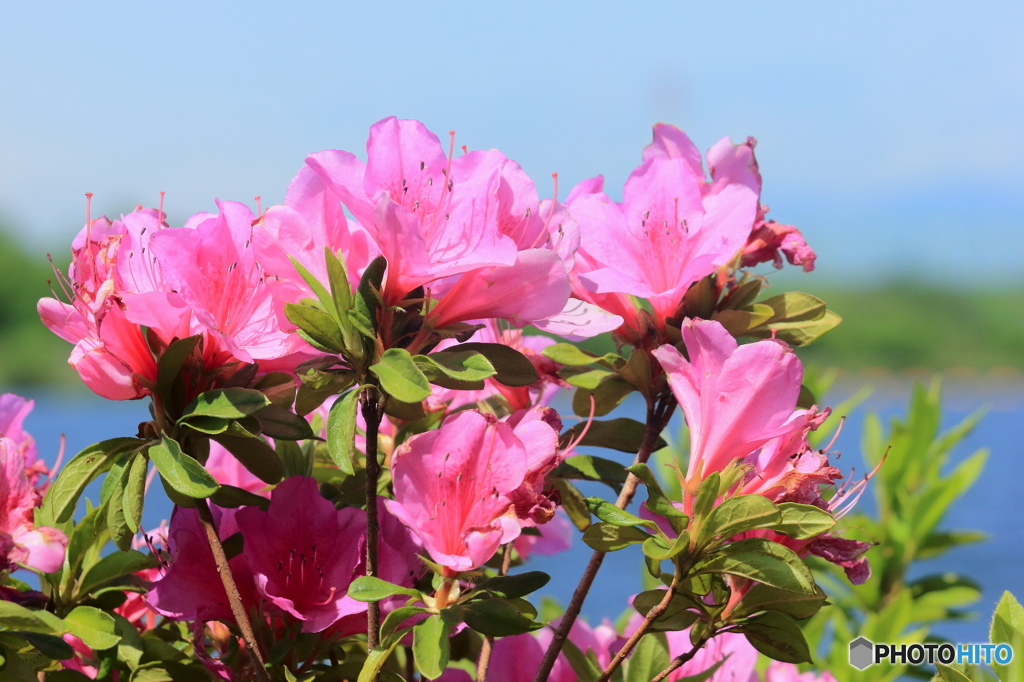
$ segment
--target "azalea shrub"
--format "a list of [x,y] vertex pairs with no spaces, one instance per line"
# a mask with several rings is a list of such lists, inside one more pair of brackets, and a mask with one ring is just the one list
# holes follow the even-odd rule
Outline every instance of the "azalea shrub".
[[[796,228],[767,219],[752,138],[736,145],[724,138],[703,157],[680,129],[660,124],[616,203],[605,193],[601,176],[581,182],[564,198],[540,199],[532,178],[497,150],[456,152],[417,121],[388,118],[371,127],[365,159],[338,149],[311,154],[287,189],[285,203],[264,210],[229,201],[171,228],[160,205],[110,219],[90,217],[73,242],[70,268],[56,273],[58,296],[38,302],[43,324],[74,345],[69,361],[89,388],[106,399],[148,401],[152,419],[83,450],[51,475],[20,426],[31,403],[10,394],[0,399],[4,498],[0,527],[0,671],[5,679],[230,680],[492,680],[832,680],[830,673],[801,673],[815,655],[803,632],[831,596],[815,577],[829,574],[839,595],[872,583],[872,537],[837,526],[869,483],[839,469],[814,432],[831,419],[795,352],[841,322],[822,300],[798,291],[766,296],[760,265],[814,267],[815,255]],[[621,626],[590,625],[578,616],[608,551],[634,552],[650,587],[632,598]],[[530,556],[564,551],[575,536],[594,550],[578,584],[564,612],[544,615],[536,596],[550,577],[529,567]],[[663,432],[679,410],[689,431],[689,450],[665,459]],[[175,504],[168,521],[143,529],[144,504],[160,490]],[[631,395],[645,406],[643,421],[610,415]],[[632,464],[576,452],[581,446],[633,453]],[[589,353],[578,342],[610,334],[615,351]],[[604,483],[607,496],[584,496],[579,481]],[[571,392],[572,416],[551,407],[560,392]],[[18,568],[36,572],[39,590],[14,576]],[[91,482],[101,481],[97,500],[84,499]]]

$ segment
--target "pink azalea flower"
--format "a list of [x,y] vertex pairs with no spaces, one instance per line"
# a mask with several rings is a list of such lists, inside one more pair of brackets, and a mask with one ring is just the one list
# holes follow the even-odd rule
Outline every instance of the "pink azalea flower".
[[118,400],[140,398],[148,392],[139,378],[154,382],[156,374],[156,364],[139,328],[126,320],[116,283],[116,262],[121,240],[128,231],[128,225],[148,226],[155,230],[162,226],[162,214],[152,209],[140,209],[112,223],[105,218],[88,221],[72,244],[72,261],[66,277],[57,276],[70,303],[64,303],[54,298],[42,298],[37,307],[41,320],[54,333],[75,345],[69,361],[90,388],[103,397]]
[[799,430],[807,420],[794,413],[802,379],[802,365],[788,345],[771,339],[741,346],[717,321],[686,320],[682,327],[683,340],[689,356],[689,361],[671,345],[665,345],[653,352],[667,374],[670,385],[685,415],[690,432],[691,444],[687,480],[697,476],[699,480],[711,473],[720,471],[733,461],[746,458],[771,439]]
[[521,533],[515,507],[509,496],[523,484],[528,470],[527,450],[509,425],[477,411],[462,411],[447,419],[439,429],[414,436],[396,449],[392,461],[395,499],[386,501],[387,509],[418,535],[433,561],[447,568],[450,575],[473,569],[487,562],[501,544],[514,540]]
[[42,489],[36,486],[39,478],[47,473],[46,468],[37,458],[34,440],[22,428],[23,419],[33,407],[33,403],[13,394],[4,394],[0,399],[0,574],[16,569],[21,564],[48,574],[59,570],[63,563],[68,540],[64,533],[54,528],[34,525],[34,511],[42,503]]
[[[662,328],[665,318],[673,316],[684,293],[691,285],[731,260],[747,241],[756,217],[760,180],[751,153],[745,166],[742,152],[723,139],[709,153],[712,181],[706,183],[699,153],[688,138],[677,128],[661,123],[655,127],[654,142],[644,150],[644,162],[627,178],[621,205],[614,202],[601,191],[601,179],[587,181],[571,193],[566,206],[581,226],[582,238],[574,272],[577,284],[574,294],[622,317],[627,330],[637,330],[636,313],[625,310],[625,294],[647,299],[653,308],[655,325]],[[610,294],[620,296],[612,299],[595,298]]]
[[559,509],[551,519],[546,523],[537,527],[540,534],[539,536],[522,534],[514,540],[514,548],[522,560],[528,560],[531,555],[552,556],[572,548],[572,540],[577,531],[564,511]]
[[[742,634],[734,633],[723,633],[712,638],[694,657],[668,676],[667,682],[671,682],[700,673],[708,669],[724,658],[725,662],[707,682],[759,682],[755,666],[759,655]],[[669,656],[673,658],[692,649],[688,630],[666,633],[669,646]]]
[[524,445],[527,455],[527,468],[522,484],[508,495],[515,507],[515,512],[522,526],[532,526],[546,523],[554,516],[558,498],[554,490],[546,486],[546,476],[564,460],[564,454],[557,446],[562,425],[560,417],[553,408],[537,406],[527,410],[521,410],[509,416],[504,422],[513,427],[514,436]]
[[741,267],[752,267],[763,262],[772,261],[775,268],[781,269],[784,256],[791,265],[800,265],[806,273],[814,269],[816,255],[797,228],[793,226],[780,224],[773,220],[764,220],[763,214],[767,211],[767,207],[761,206],[757,223],[744,248],[741,263]]
[[[172,515],[168,536],[169,561],[159,580],[154,581],[145,599],[150,608],[160,614],[177,620],[202,621],[220,620],[227,622],[235,621],[204,530],[195,509],[176,507]],[[244,556],[239,555],[230,559],[229,564],[244,604],[248,608],[259,603],[252,573]],[[219,537],[226,539],[238,531],[235,509],[223,509],[210,505]]]
[[[179,295],[194,316],[192,334],[199,329],[206,333],[208,342],[207,356],[216,356],[217,351],[246,363],[258,361],[264,370],[272,369],[275,361],[294,354],[301,346],[300,338],[280,330],[271,291],[266,285],[262,269],[256,261],[251,245],[254,215],[242,203],[218,202],[219,214],[195,214],[182,229],[162,230],[150,239],[150,250],[159,265],[165,284]],[[135,323],[149,325],[158,322],[150,309],[132,309],[129,303],[129,313]],[[226,358],[213,366],[227,362]]]
[[267,484],[253,474],[240,463],[238,459],[217,442],[210,441],[210,452],[205,467],[218,483],[233,486],[266,497],[270,496]]
[[417,121],[387,118],[371,127],[365,164],[347,151],[324,151],[307,157],[307,164],[368,231],[389,263],[383,298],[391,306],[422,285],[438,303],[429,314],[435,327],[479,317],[504,317],[520,325],[559,314],[565,308],[569,290],[564,262],[574,247],[575,228],[558,208],[559,219],[539,221],[542,205],[533,210],[537,193],[522,171],[497,150],[470,152],[456,158],[446,155],[438,138]]
[[241,508],[236,517],[245,541],[243,552],[254,577],[257,589],[267,601],[301,621],[305,632],[320,632],[344,616],[364,611],[367,604],[349,598],[346,593],[349,585],[356,576],[364,545],[365,513],[355,507],[338,510],[320,495],[315,478],[291,477],[280,483],[273,491],[269,508],[265,511],[255,507]]

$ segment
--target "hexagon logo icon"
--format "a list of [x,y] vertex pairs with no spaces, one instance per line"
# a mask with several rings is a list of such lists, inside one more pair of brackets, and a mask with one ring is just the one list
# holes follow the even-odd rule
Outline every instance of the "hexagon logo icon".
[[873,664],[873,643],[863,637],[859,637],[850,643],[849,656],[850,665],[861,671]]

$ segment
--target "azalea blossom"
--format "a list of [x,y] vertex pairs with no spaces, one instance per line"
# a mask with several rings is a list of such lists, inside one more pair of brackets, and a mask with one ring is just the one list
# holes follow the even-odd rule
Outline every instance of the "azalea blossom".
[[33,402],[12,394],[4,394],[0,399],[0,576],[23,565],[45,573],[58,571],[63,563],[68,540],[64,533],[54,528],[34,525],[34,510],[42,503],[42,490],[36,485],[39,478],[47,473],[45,466],[37,460],[34,440],[22,428],[23,420],[33,406]]
[[[531,183],[525,183],[516,166],[497,150],[469,152],[457,157],[443,150],[439,139],[417,121],[389,117],[371,127],[365,164],[349,152],[333,150],[316,153],[307,158],[307,165],[340,200],[372,238],[389,265],[383,294],[386,305],[395,305],[422,285],[437,303],[427,314],[434,328],[481,317],[503,317],[520,325],[560,314],[570,293],[564,260],[556,249],[572,249],[572,243],[551,232],[551,222],[538,223],[532,207],[536,195]],[[329,243],[330,248],[338,250],[342,244]]]
[[[863,489],[864,482],[846,486],[826,502],[821,491],[833,485],[843,474],[830,464],[826,454],[814,451],[807,442],[807,434],[818,427],[830,412],[796,408],[803,374],[802,365],[785,343],[770,339],[742,346],[716,321],[686,320],[681,329],[689,360],[669,344],[654,351],[685,414],[691,442],[683,509],[689,514],[695,491],[704,478],[735,463],[748,468],[738,491],[747,494],[760,494],[774,502],[793,502],[815,505],[839,517],[852,506]],[[754,531],[805,555],[812,552],[844,568],[851,582],[861,585],[871,573],[863,555],[871,545],[827,534],[810,540],[797,540],[767,531]]]
[[290,477],[278,484],[272,492],[270,505],[266,511],[253,506],[242,509],[235,515],[244,540],[243,553],[260,594],[269,604],[303,622],[303,631],[319,632],[346,615],[365,611],[366,604],[346,596],[348,586],[356,576],[364,544],[365,512],[352,508],[338,510],[320,495],[316,481],[307,477]]
[[500,545],[514,540],[521,532],[511,494],[523,485],[528,471],[528,459],[526,449],[509,424],[498,421],[495,417],[475,411],[462,411],[446,419],[439,429],[414,436],[397,448],[391,460],[395,499],[386,501],[387,509],[419,537],[433,561],[445,567],[451,575],[474,569],[488,561]]
[[627,332],[642,332],[635,308],[624,296],[638,296],[651,302],[655,327],[662,328],[666,318],[674,316],[684,293],[691,285],[727,263],[742,249],[753,227],[757,213],[760,182],[750,144],[733,146],[726,138],[715,145],[708,155],[712,181],[706,181],[699,151],[680,129],[661,123],[654,129],[654,142],[644,150],[643,162],[626,181],[621,205],[611,200],[604,192],[601,178],[585,181],[571,193],[566,206],[581,227],[582,237],[574,268],[574,295],[623,317]]

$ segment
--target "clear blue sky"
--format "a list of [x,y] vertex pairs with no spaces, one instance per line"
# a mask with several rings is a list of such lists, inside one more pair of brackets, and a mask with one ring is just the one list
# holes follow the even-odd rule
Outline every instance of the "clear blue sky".
[[603,172],[614,196],[659,120],[680,124],[704,150],[722,136],[755,136],[773,218],[799,225],[820,253],[818,281],[835,278],[860,282],[907,273],[978,284],[1021,280],[1024,269],[1024,3],[1018,2],[608,2],[237,2],[0,2],[0,217],[36,244],[58,244],[81,227],[84,191],[95,192],[97,212],[120,213],[166,189],[172,221],[212,207],[213,198],[278,201],[307,153],[331,147],[363,152],[368,125],[387,115],[418,118],[440,134],[452,128],[469,148],[497,147],[519,162],[546,188],[550,171],[560,171],[563,195],[576,181]]

